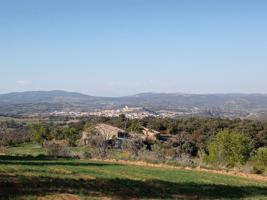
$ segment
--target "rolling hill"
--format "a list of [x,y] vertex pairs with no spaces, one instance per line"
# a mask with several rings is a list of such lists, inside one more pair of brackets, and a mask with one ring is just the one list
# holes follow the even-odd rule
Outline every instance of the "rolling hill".
[[192,94],[170,93],[145,93],[122,97],[99,97],[91,96],[79,93],[62,91],[30,91],[28,92],[22,92],[3,94],[0,95],[0,114],[27,114],[48,112],[56,110],[67,110],[90,111],[97,109],[115,108],[127,105],[130,106],[135,106],[144,107],[155,111],[164,110],[194,109],[210,111],[211,110],[216,110],[216,112],[245,112],[249,113],[254,112],[266,112],[267,108],[267,94]]

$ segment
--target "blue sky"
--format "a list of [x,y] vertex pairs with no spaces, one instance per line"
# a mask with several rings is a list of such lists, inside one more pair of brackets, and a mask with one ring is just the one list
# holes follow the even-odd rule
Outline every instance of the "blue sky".
[[102,96],[119,96],[145,92],[174,92],[197,93],[267,93],[267,0],[225,0],[221,1],[207,0],[97,0],[23,0],[1,0],[0,8],[0,93],[31,90],[53,90],[57,89],[71,91],[82,92],[88,94]]

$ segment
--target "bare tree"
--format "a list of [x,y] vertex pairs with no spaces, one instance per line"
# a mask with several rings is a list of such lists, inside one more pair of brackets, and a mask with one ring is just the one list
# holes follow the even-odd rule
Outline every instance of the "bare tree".
[[54,142],[55,141],[45,141],[44,144],[43,144],[46,149],[49,156],[58,157],[62,157],[66,158],[67,157],[71,157],[71,155],[69,149],[68,150],[67,145]]
[[109,143],[106,139],[104,135],[99,134],[97,135],[92,135],[90,138],[89,143],[92,148],[93,146],[93,154],[97,157],[103,158],[102,159],[107,157],[108,153]]
[[144,143],[142,139],[136,138],[137,139],[133,139],[129,141],[127,146],[131,153],[132,152],[136,157],[138,156],[140,151],[144,145]]

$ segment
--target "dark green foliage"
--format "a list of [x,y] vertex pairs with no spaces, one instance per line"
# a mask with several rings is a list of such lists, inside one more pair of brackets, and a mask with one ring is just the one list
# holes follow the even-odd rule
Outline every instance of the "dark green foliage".
[[31,140],[31,133],[29,130],[29,128],[26,123],[13,120],[8,120],[6,121],[1,121],[0,124],[0,146],[11,146],[23,143],[28,142]]
[[182,145],[182,149],[184,153],[189,155],[193,156],[193,157],[197,155],[198,149],[195,143],[190,142],[186,142]]
[[[75,146],[78,139],[80,139],[83,130],[98,123],[104,123],[124,129],[129,132],[142,133],[142,127],[159,131],[163,137],[172,139],[167,139],[164,142],[168,152],[175,152],[175,159],[184,156],[191,158],[198,158],[199,155],[209,154],[209,148],[210,144],[216,137],[219,132],[226,130],[248,136],[249,138],[249,157],[251,158],[255,155],[259,148],[267,147],[267,122],[250,120],[215,118],[179,118],[175,119],[167,118],[158,118],[150,117],[142,119],[127,119],[124,114],[120,116],[111,118],[105,117],[85,117],[79,118],[79,121],[74,123],[69,121],[75,121],[73,117],[50,117],[52,118],[42,120],[41,123],[32,123],[30,132],[28,126],[21,122],[10,120],[8,122],[0,123],[0,145],[10,145],[22,143],[29,141],[31,138],[41,144],[46,140],[56,139],[57,140],[67,140],[71,146]],[[236,164],[243,164],[247,159],[247,154],[244,158],[232,159],[235,161],[227,161],[223,164],[231,165],[238,160]],[[153,145],[152,143],[149,149],[153,149]]]
[[42,123],[37,123],[39,124],[34,124],[31,126],[32,134],[33,132],[34,141],[40,144],[43,144],[44,141],[47,140],[51,139],[51,136],[49,128],[47,127],[48,126]]
[[73,127],[65,127],[62,132],[63,136],[64,139],[68,140],[70,146],[75,146],[76,144],[76,140],[80,139],[79,138],[79,134],[75,128]]
[[138,121],[140,120],[134,119],[136,120],[131,120],[129,123],[127,130],[131,132],[135,132],[138,133],[142,132],[142,126],[140,122]]

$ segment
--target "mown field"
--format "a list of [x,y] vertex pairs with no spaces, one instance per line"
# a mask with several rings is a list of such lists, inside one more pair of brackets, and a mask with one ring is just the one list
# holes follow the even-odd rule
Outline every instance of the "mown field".
[[[244,178],[204,172],[163,168],[159,168],[143,166],[127,165],[114,162],[95,161],[85,160],[51,159],[46,156],[37,156],[38,153],[45,154],[42,148],[35,145],[29,145],[23,149],[23,146],[12,148],[7,150],[7,155],[0,155],[0,199],[100,199],[192,199],[267,199],[267,182],[252,180]],[[23,154],[30,154],[31,151],[35,151],[34,156],[23,156]]]

